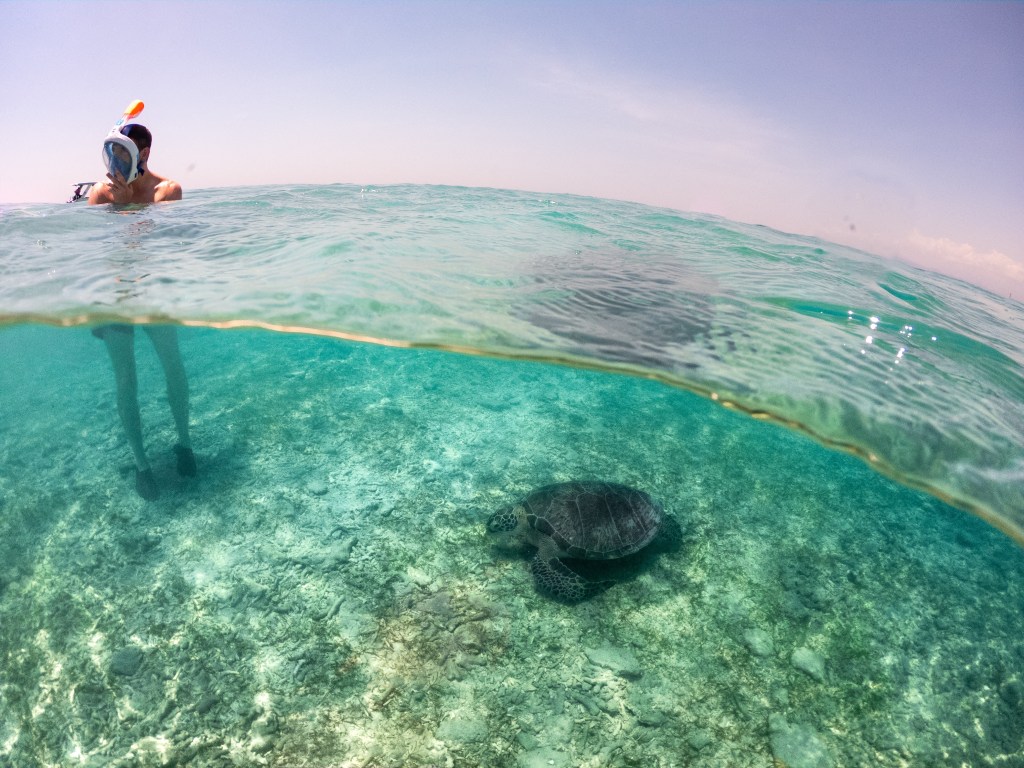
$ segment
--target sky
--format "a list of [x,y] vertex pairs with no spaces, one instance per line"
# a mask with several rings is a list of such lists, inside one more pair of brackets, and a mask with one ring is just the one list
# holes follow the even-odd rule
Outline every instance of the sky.
[[139,120],[154,132],[151,168],[191,188],[288,183],[432,183],[574,193],[707,213],[840,242],[967,280],[1006,297],[1024,298],[1024,2],[667,2],[576,0],[289,2],[73,2],[0,0],[0,203],[62,202],[75,182],[102,178],[101,140],[129,102],[141,98],[147,105]]

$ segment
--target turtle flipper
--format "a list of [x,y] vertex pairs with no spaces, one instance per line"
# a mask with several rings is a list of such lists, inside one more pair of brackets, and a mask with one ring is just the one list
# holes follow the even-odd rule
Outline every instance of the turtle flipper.
[[539,552],[530,563],[537,590],[551,595],[560,600],[573,603],[595,596],[615,583],[611,581],[592,582],[583,578],[569,568],[557,557],[545,557]]

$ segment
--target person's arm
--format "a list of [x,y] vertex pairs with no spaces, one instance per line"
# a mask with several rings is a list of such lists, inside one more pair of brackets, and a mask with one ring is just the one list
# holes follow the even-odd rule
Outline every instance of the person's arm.
[[182,199],[182,188],[176,181],[168,179],[159,184],[154,191],[154,202],[169,201],[173,201]]
[[128,186],[120,174],[113,175],[106,173],[108,182],[101,182],[94,185],[90,191],[88,201],[89,205],[107,203],[126,204],[130,198]]
[[108,186],[105,182],[100,182],[93,185],[88,193],[87,203],[91,205],[110,203],[114,202]]

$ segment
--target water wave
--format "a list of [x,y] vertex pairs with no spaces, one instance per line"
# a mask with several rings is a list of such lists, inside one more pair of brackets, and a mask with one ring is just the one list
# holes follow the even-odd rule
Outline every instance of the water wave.
[[338,185],[222,189],[194,192],[178,204],[132,208],[43,205],[9,207],[0,212],[0,255],[5,266],[0,288],[0,323],[89,324],[115,319],[221,326],[250,325],[325,334],[395,345],[451,349],[474,354],[533,359],[615,370],[658,379],[804,432],[833,447],[855,453],[900,482],[922,489],[983,517],[1024,543],[1024,306],[951,278],[908,267],[833,243],[726,220],[622,202],[499,190],[425,186],[368,188]]

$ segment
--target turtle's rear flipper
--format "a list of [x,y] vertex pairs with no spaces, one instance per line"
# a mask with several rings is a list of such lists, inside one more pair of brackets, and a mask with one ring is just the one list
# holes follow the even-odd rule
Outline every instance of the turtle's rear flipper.
[[611,581],[592,582],[583,578],[570,569],[557,557],[545,558],[539,554],[531,561],[531,568],[537,589],[565,602],[573,603],[581,601],[601,593],[615,583]]

